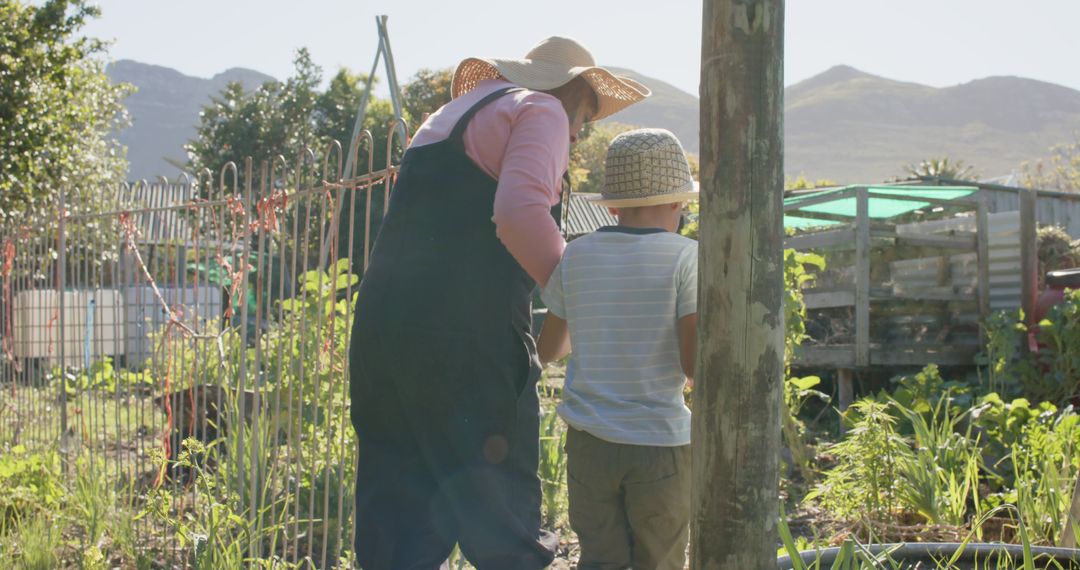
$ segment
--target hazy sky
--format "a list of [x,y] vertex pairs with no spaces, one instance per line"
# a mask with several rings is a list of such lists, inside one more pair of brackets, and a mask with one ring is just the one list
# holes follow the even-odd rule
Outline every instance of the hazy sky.
[[[290,74],[294,49],[305,45],[328,76],[341,66],[367,73],[377,48],[374,15],[388,14],[391,45],[402,83],[420,68],[451,67],[466,56],[521,57],[542,37],[558,34],[577,38],[593,52],[599,63],[630,68],[697,94],[700,56],[701,2],[690,0],[542,0],[529,3],[500,0],[98,0],[104,16],[87,27],[90,34],[115,41],[110,57],[168,66],[194,76],[209,77],[230,67],[248,67],[283,79]],[[1019,75],[1080,89],[1080,0],[787,0],[785,51],[787,85],[842,63],[880,76],[938,86],[952,85],[991,75]]]

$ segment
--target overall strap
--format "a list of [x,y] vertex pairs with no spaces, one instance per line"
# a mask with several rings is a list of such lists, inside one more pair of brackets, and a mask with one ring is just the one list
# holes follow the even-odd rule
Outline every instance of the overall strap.
[[476,103],[461,116],[455,125],[447,139],[453,146],[464,152],[464,148],[463,135],[466,128],[474,115],[485,106],[495,100],[507,94],[526,90],[521,87],[504,87],[493,92],[483,98]]

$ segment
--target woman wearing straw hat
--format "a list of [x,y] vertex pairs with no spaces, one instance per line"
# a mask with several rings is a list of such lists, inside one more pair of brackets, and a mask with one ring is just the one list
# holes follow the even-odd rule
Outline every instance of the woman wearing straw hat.
[[539,409],[535,384],[541,372],[530,327],[530,298],[536,284],[545,285],[565,246],[553,214],[559,203],[561,181],[569,163],[569,147],[585,122],[602,118],[649,96],[648,88],[596,66],[590,53],[574,40],[552,36],[519,60],[468,58],[459,65],[453,78],[452,101],[431,116],[417,133],[404,157],[387,213],[359,291],[350,352],[352,419],[360,442],[356,492],[356,556],[362,568],[439,568],[456,544],[477,568],[529,569],[546,567],[553,559],[558,538],[540,529],[540,484],[537,475]]

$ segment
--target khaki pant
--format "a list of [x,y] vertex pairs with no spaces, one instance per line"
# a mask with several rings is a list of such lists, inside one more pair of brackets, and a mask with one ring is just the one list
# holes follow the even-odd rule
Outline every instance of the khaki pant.
[[691,446],[657,447],[611,443],[570,427],[566,441],[570,524],[579,537],[581,549],[579,570],[620,570],[628,568],[635,570],[683,570],[689,533]]

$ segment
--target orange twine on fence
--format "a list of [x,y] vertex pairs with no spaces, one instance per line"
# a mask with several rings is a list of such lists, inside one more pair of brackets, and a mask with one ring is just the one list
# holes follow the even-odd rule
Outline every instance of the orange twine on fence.
[[[222,339],[225,329],[214,335],[199,334],[182,320],[182,315],[166,301],[143,259],[136,243],[138,229],[130,212],[120,212],[119,223],[123,231],[125,247],[131,252],[137,266],[150,286],[155,298],[166,316],[166,321],[158,350],[165,352],[165,362],[172,362],[174,357],[172,345],[165,342],[176,330],[184,337],[197,340],[215,340],[219,359],[223,366],[225,357]],[[171,436],[175,421],[172,408],[171,393],[173,382],[172,366],[165,366],[163,407],[166,415],[166,428],[160,444],[166,458],[172,457]],[[215,258],[230,278],[230,303],[225,312],[225,318],[230,318],[234,313],[233,308],[247,262],[242,262],[240,268],[234,270],[232,265],[223,253],[219,239]],[[236,242],[248,235],[236,221],[238,217],[246,217],[246,212],[240,200],[231,197],[227,202],[227,206],[234,217],[231,223],[232,237]],[[189,383],[189,397],[191,409],[189,429],[194,426],[195,417],[194,378]],[[167,464],[163,463],[155,480],[154,487],[158,487],[164,482]],[[212,223],[220,235],[221,226],[218,219],[211,208]]]
[[[134,261],[150,286],[155,298],[162,308],[167,320],[161,339],[162,344],[175,329],[189,339],[215,340],[220,362],[223,366],[225,358],[223,343],[224,328],[215,335],[199,334],[180,319],[177,312],[165,300],[143,259],[136,244],[138,229],[130,212],[120,212],[119,222],[124,234],[124,245],[133,255]],[[261,230],[271,232],[281,230],[277,210],[286,211],[290,195],[285,190],[276,190],[271,195],[259,200],[255,205],[255,220],[245,224],[237,223],[247,217],[248,213],[242,201],[234,196],[225,199],[225,204],[232,217],[230,222],[231,238],[235,244]],[[219,239],[216,244],[215,259],[229,279],[229,303],[222,316],[227,319],[233,316],[245,272],[252,269],[245,258],[235,269],[222,248],[223,240]],[[174,421],[171,401],[172,369],[166,365],[164,404],[166,415],[166,429],[161,443],[166,459],[172,454],[171,437]],[[380,184],[392,182],[392,174],[386,174],[351,188],[355,191],[369,191]],[[331,214],[330,229],[327,238],[331,240],[330,259],[336,258],[339,250],[335,232],[339,218]],[[351,187],[342,183],[324,183],[324,189],[332,212],[337,212],[331,190]],[[323,346],[323,356],[332,350],[333,319],[327,319],[328,334]],[[189,387],[191,414],[189,429],[194,427],[195,409],[194,378]],[[219,236],[223,234],[221,224],[214,209],[209,208],[213,228]],[[160,487],[166,475],[166,464],[163,463],[155,480],[154,487]],[[171,344],[157,348],[166,352],[166,362],[172,362]],[[191,209],[197,208],[202,199],[195,199],[188,204]]]
[[59,303],[56,303],[48,321],[46,329],[46,344],[47,348],[46,352],[47,356],[51,358],[54,352],[54,345],[52,339],[52,335],[53,325],[58,321],[60,316],[59,309]]
[[276,190],[269,196],[263,198],[257,202],[256,207],[257,218],[249,227],[249,231],[253,232],[260,229],[267,232],[278,231],[277,209],[284,211],[287,208],[288,196],[284,190]]
[[[193,330],[178,319],[176,313],[165,300],[160,290],[145,264],[135,242],[139,233],[138,229],[130,212],[121,212],[117,218],[124,235],[124,245],[132,254],[137,264],[150,286],[155,297],[160,304],[167,318],[167,323],[162,335],[162,342],[166,351],[171,345],[164,343],[175,326],[193,336],[198,336]],[[171,366],[166,366],[165,376],[163,405],[166,417],[166,428],[161,441],[161,448],[166,459],[170,457],[172,452],[170,440],[174,421],[171,400]],[[164,481],[166,470],[166,462],[162,462],[153,487],[158,488]],[[171,362],[170,355],[166,353],[166,362]]]
[[[124,236],[124,246],[131,252],[143,274],[148,281],[155,296],[162,306],[168,321],[171,322],[174,317],[172,310],[164,299],[150,273],[143,262],[135,242],[139,232],[131,212],[124,211],[118,214],[118,222]],[[161,447],[166,459],[170,457],[171,451],[170,439],[173,422],[172,408],[170,396],[171,386],[169,371],[166,365],[164,400],[164,405],[166,417],[166,428],[162,438]],[[158,488],[164,482],[167,461],[163,461],[154,482],[154,487]],[[163,336],[167,336],[167,331]]]

